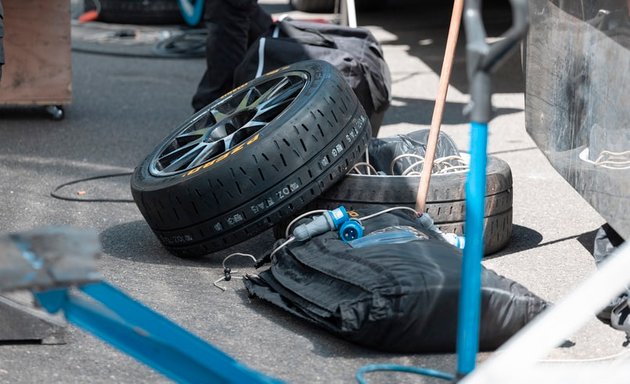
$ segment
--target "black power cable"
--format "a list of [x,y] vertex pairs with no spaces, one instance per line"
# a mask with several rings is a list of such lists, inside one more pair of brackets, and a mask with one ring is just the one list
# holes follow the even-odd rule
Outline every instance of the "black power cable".
[[196,58],[205,57],[206,51],[206,43],[208,35],[208,31],[205,29],[188,29],[160,41],[153,47],[153,52],[160,57],[185,58]]
[[128,176],[132,175],[132,172],[126,172],[124,173],[119,173],[102,175],[85,178],[71,181],[57,186],[51,191],[50,196],[57,199],[66,201],[81,202],[97,202],[120,203],[133,203],[135,200],[127,199],[98,198],[85,199],[63,196],[57,193],[60,189],[65,187],[83,182],[101,179],[112,178],[117,177]]

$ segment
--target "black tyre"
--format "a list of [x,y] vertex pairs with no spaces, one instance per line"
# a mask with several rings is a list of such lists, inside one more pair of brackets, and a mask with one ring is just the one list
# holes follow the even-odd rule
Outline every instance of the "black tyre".
[[[355,175],[351,174],[323,194],[307,207],[307,209],[332,209],[342,205],[349,209],[359,209],[374,205],[414,207],[420,177]],[[512,231],[512,180],[511,171],[507,163],[497,158],[489,157],[487,169],[485,207],[484,238],[485,254],[491,254],[503,248],[509,241]],[[465,173],[450,173],[432,176],[425,210],[442,231],[464,235],[465,208]],[[284,226],[280,225],[275,232],[277,237],[284,237]]]
[[174,254],[186,257],[200,256],[228,247],[252,237],[299,210],[340,179],[359,159],[369,140],[370,126],[364,111],[343,78],[333,66],[323,61],[305,61],[286,67],[245,84],[202,109],[177,129],[154,150],[135,171],[131,181],[132,194],[143,216],[162,243]]
[[167,24],[184,24],[177,0],[99,0],[101,6],[98,19],[104,22],[126,24],[160,25]]

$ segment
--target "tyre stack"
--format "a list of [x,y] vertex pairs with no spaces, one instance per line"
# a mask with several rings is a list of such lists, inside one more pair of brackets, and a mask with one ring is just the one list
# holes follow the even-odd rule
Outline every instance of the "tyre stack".
[[[276,233],[283,234],[286,223],[298,214],[316,208],[333,209],[343,204],[348,210],[374,205],[414,207],[419,178],[414,176],[345,175],[361,160],[368,145],[371,130],[369,119],[354,93],[336,68],[324,61],[312,60],[290,65],[248,82],[210,104],[191,117],[168,137],[136,168],[131,181],[132,195],[142,214],[157,237],[170,252],[180,257],[201,257],[237,244],[276,226]],[[512,177],[507,163],[495,158],[489,158],[486,197],[485,240],[486,253],[496,252],[508,242],[512,228]],[[465,172],[432,176],[426,211],[444,232],[464,233],[464,190]]]

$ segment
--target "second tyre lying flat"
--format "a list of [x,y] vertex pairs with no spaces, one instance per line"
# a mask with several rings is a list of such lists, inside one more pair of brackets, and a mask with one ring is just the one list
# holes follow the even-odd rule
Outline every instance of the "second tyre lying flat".
[[[348,210],[365,208],[370,206],[379,205],[388,208],[398,206],[414,207],[419,183],[419,176],[384,176],[351,174],[313,201],[305,210],[324,209],[333,209],[342,205]],[[508,163],[495,157],[489,157],[487,166],[484,223],[484,253],[489,254],[496,252],[506,246],[510,239],[512,231],[512,176]],[[454,233],[464,236],[465,208],[465,182],[467,173],[459,172],[432,176],[425,210],[443,232]],[[277,238],[283,237],[288,220],[273,230]]]

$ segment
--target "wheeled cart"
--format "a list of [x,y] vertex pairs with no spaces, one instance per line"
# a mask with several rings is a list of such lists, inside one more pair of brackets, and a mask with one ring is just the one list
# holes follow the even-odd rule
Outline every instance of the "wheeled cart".
[[59,120],[64,117],[64,106],[72,101],[71,74],[70,4],[68,0],[4,0],[4,35],[5,63],[0,88],[0,105],[29,105],[43,106],[53,119]]

